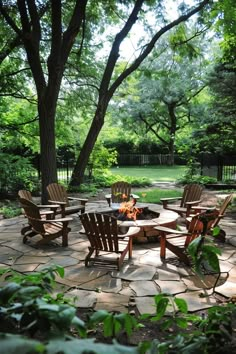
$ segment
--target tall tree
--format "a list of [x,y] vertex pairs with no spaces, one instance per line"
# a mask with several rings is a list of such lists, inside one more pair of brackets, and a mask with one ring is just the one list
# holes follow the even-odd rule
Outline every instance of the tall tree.
[[[204,47],[207,42],[203,40],[203,36],[199,38],[200,33],[191,30],[185,40],[189,48],[178,47],[173,50],[169,48],[167,39],[163,43],[163,48],[167,49],[161,54],[155,50],[148,60],[137,70],[136,81],[132,80],[130,86],[125,84],[120,95],[119,109],[114,111],[121,119],[123,125],[142,136],[147,134],[156,138],[170,156],[169,159],[169,164],[174,164],[175,142],[177,132],[185,126],[190,124],[195,117],[196,113],[195,105],[196,107],[196,99],[199,94],[206,86],[205,79],[205,75],[207,68],[207,60],[203,59]],[[192,40],[187,41],[187,37]]]
[[[71,185],[78,185],[82,182],[89,156],[95,144],[97,138],[104,124],[104,119],[108,105],[115,92],[125,79],[134,72],[151,52],[163,35],[180,24],[186,21],[196,14],[203,11],[211,2],[206,0],[202,1],[196,6],[190,9],[183,4],[182,9],[183,13],[174,21],[166,21],[166,18],[162,23],[162,27],[159,23],[151,29],[153,34],[149,42],[142,46],[142,50],[132,63],[126,67],[124,69],[118,76],[115,75],[118,61],[121,43],[125,40],[129,33],[138,16],[141,16],[143,1],[137,0],[129,16],[120,31],[118,31],[112,44],[111,48],[101,81],[98,90],[98,97],[95,114],[91,126],[76,163],[72,176]],[[155,31],[156,27],[160,28],[156,31]]]
[[[166,23],[163,18],[161,29],[159,23],[153,26],[152,31],[153,35],[149,41],[142,49],[134,61],[119,75],[115,74],[116,65],[119,57],[121,44],[127,37],[138,18],[143,18],[149,5],[153,7],[153,12],[163,1],[132,0],[132,2],[120,0],[106,0],[102,3],[85,0],[71,0],[65,3],[60,0],[55,0],[38,2],[34,0],[0,1],[0,6],[1,20],[4,25],[4,34],[8,44],[1,48],[0,60],[5,60],[11,51],[15,50],[19,44],[24,51],[17,49],[21,54],[21,58],[25,60],[28,65],[35,84],[37,95],[37,104],[39,120],[42,185],[43,202],[47,200],[46,188],[48,184],[57,180],[56,165],[55,120],[58,100],[66,67],[71,56],[77,55],[77,63],[81,64],[80,59],[84,49],[85,55],[87,50],[84,46],[86,36],[92,38],[92,29],[100,24],[104,28],[104,13],[107,17],[106,22],[112,21],[111,13],[116,15],[114,21],[123,25],[116,35],[112,44],[99,86],[95,113],[89,132],[82,148],[75,167],[71,183],[80,184],[82,180],[89,157],[103,124],[106,111],[109,103],[114,93],[119,86],[131,73],[135,71],[152,50],[159,39],[162,35],[206,8],[213,0],[204,0],[191,8],[182,6],[182,13],[176,20]],[[154,31],[157,25],[158,30]],[[118,17],[122,14],[122,18]]]
[[[65,66],[76,38],[80,33],[80,41],[83,41],[83,26],[85,19],[87,0],[78,0],[70,4],[73,8],[71,16],[66,27],[63,22],[62,3],[60,0],[55,0],[50,3],[43,2],[38,4],[33,0],[29,1],[20,0],[9,5],[8,1],[0,1],[0,12],[13,35],[14,41],[10,42],[11,48],[15,48],[14,44],[21,44],[25,51],[37,92],[37,103],[39,119],[40,141],[41,168],[42,180],[42,198],[44,203],[47,200],[46,187],[49,183],[58,181],[57,180],[55,133],[55,120],[57,103]],[[4,58],[4,54],[10,52],[6,48],[1,58]],[[46,44],[48,40],[51,47],[47,49]],[[46,13],[48,16],[44,19]]]

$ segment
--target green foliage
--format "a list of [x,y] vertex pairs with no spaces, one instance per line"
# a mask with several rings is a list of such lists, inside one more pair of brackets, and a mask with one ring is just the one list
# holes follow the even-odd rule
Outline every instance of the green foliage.
[[208,310],[208,316],[199,323],[199,329],[205,333],[207,340],[207,345],[210,353],[211,348],[225,348],[229,342],[233,339],[234,334],[232,326],[232,322],[235,318],[236,314],[236,306],[230,303],[222,306],[214,306]]
[[236,317],[236,308],[235,304],[228,304],[221,306],[215,306],[209,309],[205,318],[197,315],[192,315],[188,313],[188,309],[186,301],[180,298],[176,298],[169,294],[159,294],[155,296],[156,315],[152,315],[146,314],[141,316],[142,320],[148,318],[152,321],[161,321],[161,327],[163,330],[167,330],[176,326],[183,330],[188,328],[192,328],[192,330],[185,333],[180,333],[175,336],[166,334],[165,338],[161,343],[159,340],[155,339],[151,342],[140,343],[139,347],[142,354],[146,353],[171,354],[180,353],[187,354],[199,352],[200,353],[223,353],[220,348],[230,348],[230,344],[233,340],[233,323]]
[[[225,306],[216,306],[208,310],[208,316],[203,319],[199,316],[188,314],[188,309],[186,301],[168,294],[159,294],[155,296],[156,314],[152,315],[146,314],[137,319],[129,314],[108,312],[104,310],[100,310],[89,315],[86,322],[82,321],[76,314],[76,308],[68,303],[63,295],[55,297],[52,293],[55,283],[55,275],[64,276],[64,269],[57,265],[43,269],[39,272],[35,272],[23,275],[9,269],[1,269],[0,274],[5,273],[8,281],[0,290],[0,329],[1,353],[5,354],[19,352],[24,354],[33,353],[42,353],[57,354],[58,350],[65,354],[90,352],[96,354],[110,353],[115,354],[123,353],[136,354],[149,354],[156,353],[160,354],[189,353],[207,353],[214,352],[218,353],[217,349],[227,346],[232,341],[233,335],[232,322],[236,315],[236,307],[232,303]],[[157,340],[139,343],[138,347],[120,345],[115,339],[112,344],[99,343],[93,339],[87,339],[87,332],[103,325],[104,337],[114,338],[124,331],[129,337],[135,329],[142,326],[137,320],[148,319],[154,322],[161,321],[161,327],[166,335],[161,342]],[[189,325],[193,330],[174,336],[168,334],[169,329],[175,325],[184,331]]]
[[90,156],[88,166],[89,176],[90,180],[92,176],[94,176],[102,174],[108,170],[111,166],[117,163],[117,153],[114,149],[110,148],[107,148],[100,142],[95,145],[95,146]]
[[[87,331],[103,323],[104,335],[110,337],[116,337],[121,331],[125,331],[129,336],[138,325],[137,320],[132,316],[128,314],[115,314],[104,311],[97,311],[89,318],[87,324],[76,315],[77,311],[75,307],[70,304],[63,294],[51,295],[55,282],[55,275],[64,276],[64,268],[55,265],[51,267],[45,268],[38,272],[33,272],[27,275],[23,275],[8,269],[1,269],[0,274],[5,274],[9,282],[0,289],[0,336],[2,341],[1,353],[10,353],[13,347],[23,351],[20,353],[37,352],[58,353],[58,347],[62,353],[83,353],[85,349],[95,353],[101,353],[105,352],[114,353],[138,353],[136,348],[127,348],[122,346],[115,342],[111,345],[94,343],[93,339],[85,340],[81,341],[78,337],[83,338],[87,338]],[[40,342],[36,339],[40,338]],[[12,343],[14,340],[14,347]]]
[[200,164],[195,158],[191,157],[190,157],[187,162],[186,169],[183,175],[179,179],[178,177],[178,182],[182,184],[196,183],[201,184],[212,184],[217,183],[217,179],[213,177],[206,176],[202,176],[199,174],[200,170]]
[[194,265],[194,269],[199,276],[204,276],[204,275],[203,271],[207,269],[208,270],[213,271],[219,274],[220,270],[219,260],[217,256],[218,255],[222,254],[221,253],[220,249],[215,246],[214,245],[210,240],[206,240],[204,235],[201,235],[190,243],[188,247],[188,252],[192,258],[193,260]]
[[120,313],[116,314],[110,313],[104,310],[99,310],[90,316],[88,322],[88,328],[93,328],[97,325],[101,323],[103,323],[104,329],[104,333],[105,337],[115,337],[124,329],[128,336],[132,335],[133,329],[138,327],[138,324],[137,319],[129,314]]
[[37,172],[32,166],[28,158],[18,156],[4,153],[0,153],[0,193],[16,193],[20,189],[27,189],[31,191],[35,188],[37,188],[37,180],[36,178]]
[[18,203],[13,201],[7,200],[4,200],[0,201],[0,214],[2,214],[4,218],[11,218],[17,216],[19,216],[22,212],[21,208],[20,208]]

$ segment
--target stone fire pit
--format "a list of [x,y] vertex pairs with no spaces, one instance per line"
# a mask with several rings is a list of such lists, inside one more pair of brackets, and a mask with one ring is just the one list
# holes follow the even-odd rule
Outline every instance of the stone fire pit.
[[156,226],[162,226],[169,227],[175,229],[176,227],[176,222],[179,216],[176,212],[171,211],[163,209],[161,206],[154,204],[145,204],[137,203],[135,206],[140,209],[144,209],[144,219],[140,220],[138,215],[136,220],[119,220],[119,215],[118,211],[120,207],[120,204],[111,204],[111,207],[109,207],[97,210],[95,211],[104,214],[111,214],[116,217],[117,217],[119,225],[120,230],[126,232],[129,227],[133,226],[137,226],[141,228],[140,233],[134,238],[134,242],[143,243],[157,241],[158,239],[158,231],[153,228]]

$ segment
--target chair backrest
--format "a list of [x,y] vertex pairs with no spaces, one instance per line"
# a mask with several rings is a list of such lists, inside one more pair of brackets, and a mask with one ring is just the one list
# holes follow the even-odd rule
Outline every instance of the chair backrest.
[[67,192],[64,186],[60,184],[56,183],[52,183],[47,186],[47,191],[49,195],[49,199],[54,201],[65,202],[66,202],[66,206],[69,206],[69,204]]
[[19,190],[18,193],[19,198],[22,198],[32,201],[32,196],[30,191],[24,190]]
[[29,220],[29,222],[32,226],[34,230],[41,234],[45,234],[45,230],[43,224],[38,220],[41,220],[41,216],[39,210],[39,209],[36,204],[29,200],[24,198],[19,198],[21,206],[24,210],[25,214]]
[[185,186],[184,189],[181,202],[181,207],[186,207],[186,202],[190,202],[200,200],[203,189],[203,187],[198,184],[189,184]]
[[189,244],[189,243],[202,234],[206,235],[211,230],[212,226],[217,218],[218,218],[219,212],[217,209],[214,210],[210,209],[212,210],[207,210],[201,213],[197,214],[193,216],[188,227],[188,232],[191,236],[186,237],[185,246],[186,248]]
[[117,220],[112,216],[103,214],[95,213],[85,213],[80,215],[80,219],[84,228],[84,229],[92,248],[98,251],[119,252],[118,235],[118,231]]
[[213,227],[217,226],[222,217],[224,217],[225,213],[227,208],[231,202],[233,198],[233,194],[231,194],[227,196],[224,200],[219,209],[219,214],[218,218],[217,218],[212,226]]
[[120,181],[113,183],[111,187],[111,202],[114,203],[118,203],[131,200],[130,199],[131,189],[131,184],[127,182],[123,181]]

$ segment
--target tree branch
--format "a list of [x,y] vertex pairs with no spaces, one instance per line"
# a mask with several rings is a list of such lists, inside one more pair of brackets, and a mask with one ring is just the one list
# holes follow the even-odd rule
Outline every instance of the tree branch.
[[149,43],[148,43],[143,51],[135,61],[116,79],[110,87],[108,93],[110,99],[117,88],[124,80],[126,78],[134,71],[139,67],[139,66],[152,50],[154,48],[155,44],[160,37],[168,31],[181,23],[185,21],[204,8],[210,1],[211,0],[203,0],[198,6],[191,10],[186,14],[181,16],[177,19],[165,26],[155,34]]

